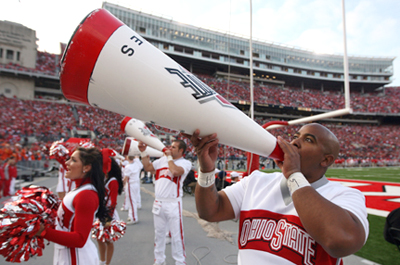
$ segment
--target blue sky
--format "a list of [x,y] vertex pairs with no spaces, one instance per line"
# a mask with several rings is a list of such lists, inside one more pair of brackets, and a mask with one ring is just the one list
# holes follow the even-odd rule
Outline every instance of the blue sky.
[[[253,38],[314,51],[320,53],[343,54],[343,37],[341,0],[253,0]],[[347,0],[345,4],[347,37],[347,52],[349,56],[384,57],[400,57],[400,1],[396,0]],[[66,1],[52,0],[0,0],[0,19],[20,23],[36,31],[36,35],[38,39],[39,50],[54,53],[60,53],[59,42],[67,43],[75,28],[86,15],[93,10],[101,7],[103,0],[70,0]],[[176,21],[200,27],[238,34],[249,37],[250,21],[250,0],[204,0],[200,1],[186,0],[110,0],[109,2],[137,10],[172,19]],[[400,58],[394,60],[393,86],[400,86]]]

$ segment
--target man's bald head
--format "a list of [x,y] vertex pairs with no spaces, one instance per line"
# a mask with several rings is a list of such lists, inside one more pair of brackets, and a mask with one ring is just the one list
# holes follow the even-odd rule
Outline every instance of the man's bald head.
[[335,160],[338,156],[340,148],[340,145],[338,140],[336,136],[326,127],[320,124],[316,123],[312,123],[310,124],[305,125],[302,127],[312,126],[318,134],[317,137],[324,149],[326,155],[330,154],[334,156]]

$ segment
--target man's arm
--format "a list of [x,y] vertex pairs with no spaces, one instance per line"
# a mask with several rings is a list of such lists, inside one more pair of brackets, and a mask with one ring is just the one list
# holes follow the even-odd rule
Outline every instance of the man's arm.
[[[146,171],[152,173],[153,175],[156,171],[153,166],[150,160],[150,158],[147,154],[147,156],[142,156],[142,160],[141,161],[143,165],[143,169]],[[147,146],[147,145],[141,142],[139,142],[138,147],[139,151],[143,153],[146,150]]]
[[169,160],[168,163],[168,167],[173,176],[180,176],[184,174],[184,169],[181,167],[176,165],[173,160]]
[[194,147],[198,157],[198,161],[200,166],[198,174],[198,185],[196,185],[195,197],[197,210],[200,218],[211,222],[215,222],[227,220],[235,218],[235,215],[231,204],[226,194],[222,191],[218,192],[213,182],[210,186],[206,187],[201,186],[201,174],[212,172],[212,176],[215,181],[215,176],[214,172],[215,168],[215,164],[218,154],[218,141],[216,133],[199,139],[200,130],[196,130],[191,137],[188,135],[184,135],[190,139]]
[[180,176],[184,174],[184,168],[175,164],[171,156],[171,150],[167,149],[165,152],[166,157],[167,155],[168,163],[168,168],[170,172],[171,172],[173,176]]
[[[363,246],[365,239],[365,232],[362,224],[358,218],[350,212],[333,203],[326,199],[310,186],[306,186],[298,189],[293,192],[292,197],[293,202],[299,217],[307,232],[333,257],[343,257],[354,253],[359,250]],[[284,158],[284,162],[275,161],[282,170],[286,178],[295,172],[300,172],[300,158],[296,147],[283,140],[282,138],[278,137],[278,142],[285,154]]]

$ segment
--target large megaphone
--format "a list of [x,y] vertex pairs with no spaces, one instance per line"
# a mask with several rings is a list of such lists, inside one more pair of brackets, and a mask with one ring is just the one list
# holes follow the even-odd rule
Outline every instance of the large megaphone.
[[165,146],[148,128],[142,121],[133,118],[127,117],[126,117],[122,120],[121,125],[121,130],[127,134],[128,135],[135,138],[135,139],[144,143],[148,145],[148,146],[160,151],[165,151]]
[[97,9],[88,15],[77,28],[70,41],[65,51],[61,64],[60,84],[64,95],[67,99],[83,103],[149,122],[153,122],[161,126],[191,134],[199,128],[202,136],[217,133],[220,143],[279,160],[283,160],[283,153],[276,140],[272,135],[200,80],[147,41],[115,17],[105,9]]
[[[135,139],[132,137],[127,137],[124,142],[122,153],[125,156],[139,156],[141,152],[140,151],[138,147],[139,142]],[[161,157],[165,154],[164,153],[149,146],[146,149],[146,153],[151,157]]]

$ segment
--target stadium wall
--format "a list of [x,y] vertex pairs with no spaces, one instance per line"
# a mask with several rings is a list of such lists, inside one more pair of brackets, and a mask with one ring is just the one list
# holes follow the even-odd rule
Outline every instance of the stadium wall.
[[35,68],[37,51],[36,36],[36,32],[33,30],[18,23],[7,21],[0,21],[0,63],[3,64],[13,63],[14,64],[18,64],[24,67]]
[[33,79],[26,79],[19,77],[9,77],[1,75],[0,76],[0,95],[2,94],[6,96],[7,97],[16,97],[22,99],[34,99],[34,93],[35,83]]

